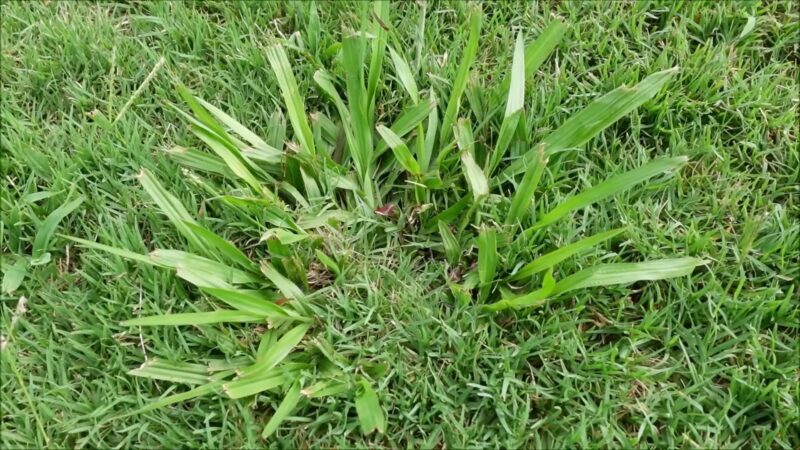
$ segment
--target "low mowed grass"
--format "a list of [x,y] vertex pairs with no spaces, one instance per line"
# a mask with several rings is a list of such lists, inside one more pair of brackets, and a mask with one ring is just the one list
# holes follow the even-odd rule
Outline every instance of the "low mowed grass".
[[[6,2],[2,4],[2,225],[0,237],[3,271],[32,262],[18,290],[2,293],[2,447],[222,446],[231,447],[505,447],[642,446],[798,448],[800,220],[800,157],[797,144],[799,29],[796,3],[513,2],[484,4],[479,43],[455,125],[473,127],[475,139],[462,139],[439,173],[453,188],[436,191],[395,165],[398,178],[360,177],[355,155],[350,158],[358,190],[334,195],[337,206],[359,212],[346,226],[320,228],[283,259],[276,241],[258,241],[271,217],[223,208],[215,193],[244,192],[220,176],[185,171],[163,151],[176,145],[204,149],[179,111],[189,111],[174,88],[177,80],[272,143],[276,124],[285,120],[291,151],[303,155],[268,55],[282,41],[313,125],[324,115],[338,120],[337,110],[312,76],[320,68],[330,72],[341,92],[351,98],[337,45],[373,18],[357,3],[318,3],[318,29],[309,3],[140,3],[119,5],[72,2]],[[498,279],[539,255],[597,233],[625,228],[613,242],[560,262],[553,273],[556,281],[595,264],[694,256],[707,262],[686,276],[659,281],[577,290],[529,308],[489,313],[480,307],[516,293],[505,278],[459,290],[486,269],[477,253],[509,238],[502,205],[518,186],[489,177],[493,191],[454,223],[426,231],[426,220],[463,197],[472,200],[475,180],[463,177],[459,153],[490,154],[504,118],[506,92],[500,90],[511,66],[518,31],[529,44],[557,19],[567,25],[563,40],[525,84],[525,138],[534,145],[603,94],[673,67],[681,67],[653,97],[579,148],[566,150],[543,171],[534,212],[540,217],[573,195],[658,158],[687,157],[689,162],[671,177],[659,177],[567,215],[508,250],[499,249]],[[363,393],[303,399],[266,441],[261,434],[290,388],[233,400],[219,392],[136,414],[162,396],[188,390],[179,384],[128,375],[146,360],[199,363],[245,360],[275,344],[263,323],[138,327],[120,323],[140,316],[214,310],[219,304],[173,272],[76,245],[65,234],[142,254],[157,248],[193,248],[138,182],[143,169],[180,200],[195,220],[236,243],[252,260],[282,261],[278,270],[301,286],[308,299],[294,298],[284,285],[280,304],[313,316],[313,324],[292,358],[330,361],[326,369],[304,368],[298,386],[311,387],[319,374],[367,383],[376,393],[387,423],[382,433],[363,432]],[[467,46],[472,5],[463,2],[393,3],[384,22],[388,43],[406,60],[423,98],[436,91],[440,118]],[[377,88],[376,124],[390,125],[410,103],[406,84],[387,53]],[[79,197],[84,201],[63,219],[46,245],[38,237],[52,212]],[[380,196],[394,201],[397,214],[375,215],[363,187],[374,180]],[[446,230],[457,234],[456,252],[447,252]],[[296,51],[297,33],[310,52]],[[333,269],[313,249],[337,261]],[[354,147],[337,135],[337,149]],[[296,255],[303,270],[292,277]],[[407,145],[419,157],[416,138]],[[430,212],[413,209],[430,202]]]

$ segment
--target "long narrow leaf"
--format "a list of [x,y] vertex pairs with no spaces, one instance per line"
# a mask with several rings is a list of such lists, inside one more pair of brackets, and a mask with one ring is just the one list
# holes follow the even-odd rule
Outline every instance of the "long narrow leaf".
[[81,205],[84,199],[82,196],[70,202],[62,205],[50,213],[43,222],[37,231],[33,245],[31,265],[36,265],[47,262],[50,258],[47,250],[49,243],[59,224],[64,218]]
[[[542,141],[546,156],[562,150],[580,147],[603,130],[657,94],[667,81],[678,71],[677,67],[652,74],[633,87],[621,86],[593,102],[584,109],[571,117]],[[529,152],[511,165],[504,171],[504,175],[509,178],[525,170],[537,156]]]
[[690,275],[695,267],[706,264],[705,260],[692,257],[666,259],[636,263],[626,263],[604,264],[598,265],[582,270],[567,277],[557,283],[552,293],[556,295],[575,290],[590,287],[629,284],[639,281],[653,281]]
[[531,210],[534,199],[534,193],[539,183],[545,167],[547,163],[547,160],[543,150],[538,151],[538,158],[535,162],[535,166],[527,170],[514,195],[505,221],[506,226],[522,221]]
[[411,98],[414,104],[419,103],[419,94],[416,82],[413,74],[408,64],[402,55],[398,53],[395,49],[390,46],[388,48],[395,70],[395,72],[401,84]]
[[572,197],[568,198],[538,220],[531,230],[540,229],[552,223],[574,210],[582,208],[626,190],[654,176],[670,171],[676,170],[689,160],[686,156],[664,158],[652,161],[642,166],[611,178]]
[[280,425],[289,415],[293,411],[301,397],[300,392],[300,384],[296,381],[286,393],[281,403],[272,416],[266,425],[262,433],[262,438],[266,439],[274,433]]
[[218,298],[235,309],[247,313],[264,317],[285,318],[290,315],[280,306],[263,297],[251,292],[239,290],[232,290],[213,288],[204,288],[203,291],[213,296]]
[[[548,57],[562,39],[568,28],[564,23],[559,20],[554,20],[548,26],[539,36],[536,40],[525,47],[525,79],[530,79],[534,73]],[[511,82],[511,76],[505,78],[501,87],[501,92],[507,92]]]
[[285,359],[300,342],[310,327],[308,324],[301,324],[289,330],[278,340],[274,344],[267,348],[265,353],[258,359],[256,363],[242,371],[241,378],[258,377],[262,376]]
[[316,150],[313,137],[313,133],[308,123],[302,96],[300,94],[298,86],[284,48],[280,45],[275,45],[268,48],[266,53],[270,64],[276,76],[296,138],[300,144],[301,151],[310,156],[316,155]]
[[471,9],[470,13],[468,41],[465,48],[453,83],[451,88],[450,95],[442,122],[441,133],[439,137],[440,143],[443,145],[449,141],[452,131],[452,127],[456,120],[460,106],[461,97],[466,86],[469,70],[475,58],[477,52],[481,26],[482,14],[479,8],[476,7]]
[[377,130],[386,143],[390,146],[398,162],[405,170],[417,176],[421,176],[421,169],[419,164],[415,159],[405,143],[393,132],[388,128],[382,125],[378,125]]
[[124,326],[168,326],[197,325],[228,322],[265,322],[265,317],[251,314],[240,311],[224,310],[218,310],[211,312],[188,313],[168,314],[144,317],[128,320],[121,323]]

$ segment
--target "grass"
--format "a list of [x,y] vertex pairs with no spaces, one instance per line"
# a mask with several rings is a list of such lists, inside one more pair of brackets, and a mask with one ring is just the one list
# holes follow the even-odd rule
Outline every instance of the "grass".
[[[372,217],[346,232],[325,236],[326,250],[341,264],[337,283],[321,282],[314,335],[371,378],[387,420],[384,434],[364,434],[358,424],[359,399],[331,397],[300,404],[267,442],[284,446],[595,446],[798,447],[798,344],[797,281],[799,261],[797,109],[798,20],[795,3],[677,5],[581,2],[556,4],[499,4],[485,10],[480,43],[463,93],[459,117],[470,116],[473,128],[489,117],[499,129],[505,105],[482,93],[505,78],[519,29],[533,40],[557,14],[569,25],[565,38],[526,84],[526,121],[535,143],[605,92],[675,66],[682,67],[659,94],[541,175],[542,214],[581,190],[661,156],[689,156],[689,165],[677,174],[613,196],[550,226],[531,256],[603,231],[625,227],[624,238],[586,258],[566,259],[558,268],[566,276],[593,259],[632,262],[683,255],[707,258],[710,264],[690,277],[624,287],[583,290],[534,310],[488,315],[471,304],[458,304],[443,279],[448,272],[444,256],[427,258],[427,245],[416,240],[396,222]],[[7,3],[2,5],[2,168],[9,187],[1,192],[3,272],[22,255],[42,256],[36,238],[51,212],[82,195],[85,201],[62,221],[58,231],[145,254],[153,248],[184,248],[183,240],[139,186],[136,177],[144,166],[195,215],[216,230],[247,230],[249,225],[207,199],[208,181],[184,175],[161,149],[197,143],[181,116],[164,102],[181,103],[172,85],[176,77],[207,101],[231,113],[259,136],[272,136],[269,117],[284,104],[267,49],[274,38],[314,31],[304,4],[164,4]],[[3,294],[2,441],[8,447],[75,446],[262,446],[261,435],[281,398],[204,396],[189,402],[121,418],[167,392],[183,392],[173,384],[128,376],[145,358],[192,362],[254,354],[264,330],[252,325],[132,328],[119,323],[133,317],[213,308],[208,299],[169,272],[81,248],[57,236],[48,243],[51,261],[34,267],[14,295]],[[468,4],[427,4],[423,29],[418,5],[392,5],[388,44],[404,56],[416,75],[421,101],[430,87],[448,92],[468,39]],[[361,23],[357,6],[320,4],[318,49],[323,52]],[[386,57],[375,115],[388,126],[406,102],[398,93],[409,92]],[[331,104],[313,81],[319,64],[289,55],[308,112]],[[251,252],[267,252],[253,240],[242,244]],[[21,294],[27,298],[27,312],[15,313]],[[478,149],[492,145],[477,131]],[[492,238],[484,234],[478,246],[491,248]],[[333,276],[321,269],[309,275]]]

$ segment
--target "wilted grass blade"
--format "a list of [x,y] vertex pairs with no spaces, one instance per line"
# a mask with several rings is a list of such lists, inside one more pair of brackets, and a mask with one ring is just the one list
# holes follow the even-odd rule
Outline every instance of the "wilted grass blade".
[[363,379],[358,382],[355,403],[362,431],[365,435],[371,433],[376,430],[381,433],[385,432],[386,423],[384,414],[379,402],[378,397],[368,381]]
[[50,256],[47,250],[51,239],[60,222],[83,202],[84,198],[80,197],[70,202],[62,205],[49,214],[38,229],[34,240],[30,265],[37,265],[46,263],[50,260]]
[[651,281],[690,275],[696,266],[706,264],[706,260],[690,257],[685,257],[634,263],[601,264],[577,272],[558,282],[552,294],[556,295],[578,289],[590,287],[628,284],[640,281]]
[[153,358],[148,360],[139,367],[135,369],[130,370],[128,374],[141,377],[187,384],[203,384],[210,382],[208,369],[205,365],[182,363],[176,363],[165,361],[157,358]]
[[393,48],[389,45],[388,49],[395,69],[395,72],[401,84],[411,98],[414,104],[419,103],[419,95],[417,85],[413,74],[408,64],[401,54],[400,54]]
[[470,12],[469,29],[469,37],[454,80],[451,89],[446,111],[443,118],[439,140],[441,145],[445,145],[450,139],[452,129],[457,117],[461,99],[465,88],[470,67],[474,60],[477,52],[481,27],[482,13],[478,7],[472,7]]
[[268,371],[273,368],[286,358],[291,352],[302,340],[310,326],[306,324],[302,324],[295,327],[286,332],[283,336],[272,345],[267,348],[264,354],[260,356],[255,364],[242,370],[241,378],[256,377],[262,376]]
[[240,311],[259,316],[277,318],[286,318],[290,316],[282,307],[255,293],[239,290],[232,290],[213,288],[203,288],[202,291],[218,298],[233,308]]
[[121,322],[122,326],[170,326],[197,325],[228,322],[265,322],[265,317],[251,314],[240,311],[224,310],[216,310],[218,311],[193,313],[183,313],[159,315],[137,318]]
[[268,48],[266,52],[271,66],[276,75],[277,80],[282,93],[292,127],[295,134],[295,138],[299,141],[302,152],[309,156],[314,156],[316,153],[312,130],[308,123],[302,96],[301,96],[294,76],[284,48],[279,44]]
[[377,125],[377,131],[393,151],[395,157],[400,165],[407,171],[416,176],[421,176],[421,170],[420,166],[414,158],[407,146],[394,132],[382,125]]
[[554,222],[570,212],[584,207],[628,189],[652,177],[666,172],[675,170],[687,162],[688,158],[684,156],[669,158],[663,158],[652,161],[642,166],[611,178],[574,196],[567,199],[539,219],[530,230],[540,229]]
[[560,262],[572,256],[597,245],[623,232],[624,228],[619,228],[596,234],[565,246],[539,257],[523,267],[509,279],[514,280],[518,280],[526,278],[554,266]]
[[274,433],[280,425],[289,415],[294,409],[300,399],[300,386],[299,382],[295,382],[286,393],[281,403],[272,416],[266,425],[262,433],[262,438],[266,439]]
[[[650,75],[634,87],[621,86],[593,102],[584,109],[571,117],[541,142],[544,146],[545,154],[550,155],[555,152],[567,149],[580,147],[603,130],[657,94],[663,85],[678,71],[677,67]],[[534,153],[528,153],[508,167],[504,172],[505,176],[509,178],[527,169],[536,157]]]
[[548,161],[541,148],[538,153],[538,158],[535,162],[535,166],[527,170],[514,195],[505,221],[505,225],[511,225],[521,221],[530,213],[534,198],[535,191],[539,183],[545,167]]

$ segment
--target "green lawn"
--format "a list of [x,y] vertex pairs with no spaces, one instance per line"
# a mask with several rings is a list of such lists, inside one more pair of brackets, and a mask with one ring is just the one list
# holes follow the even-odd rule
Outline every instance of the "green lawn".
[[[387,421],[385,433],[362,434],[354,400],[346,396],[305,400],[267,441],[260,436],[282,396],[255,395],[235,400],[216,394],[125,417],[165,394],[186,391],[182,385],[128,375],[147,358],[192,362],[248,356],[256,350],[265,328],[250,323],[132,328],[119,323],[137,316],[210,309],[213,302],[170,271],[84,248],[60,235],[69,235],[145,254],[155,248],[184,248],[186,241],[143,190],[136,176],[146,168],[202,222],[247,249],[248,255],[267,255],[259,229],[220,209],[211,192],[228,185],[184,171],[163,151],[176,145],[203,148],[173,105],[188,111],[174,87],[178,80],[261,136],[269,136],[276,110],[287,112],[266,49],[283,39],[308,112],[334,111],[312,77],[321,62],[291,49],[291,42],[310,40],[310,3],[227,3],[177,2],[114,4],[2,2],[0,140],[3,180],[0,243],[3,273],[34,252],[36,236],[50,212],[82,195],[85,201],[62,221],[47,248],[52,259],[31,267],[18,290],[0,294],[2,345],[0,444],[3,448],[82,447],[409,447],[438,448],[495,447],[800,447],[800,311],[800,153],[798,146],[800,19],[796,2],[509,2],[484,4],[480,42],[458,115],[499,129],[506,97],[494,95],[511,65],[517,31],[530,43],[555,19],[569,25],[562,42],[526,83],[525,104],[528,138],[534,144],[602,94],[678,65],[680,69],[657,95],[575,151],[567,152],[547,170],[539,187],[550,195],[543,213],[572,194],[659,157],[687,156],[690,162],[672,177],[660,177],[564,217],[538,235],[543,247],[523,250],[530,256],[612,228],[625,227],[622,238],[557,266],[556,280],[595,261],[630,262],[691,255],[708,261],[689,276],[630,285],[578,290],[534,308],[488,315],[472,301],[459,302],[443,280],[452,276],[437,235],[409,232],[408,209],[395,220],[372,215],[324,236],[324,250],[346,266],[335,284],[321,264],[310,265],[307,278],[314,291],[314,326],[300,348],[328,345],[355,371],[371,379]],[[463,2],[393,3],[386,26],[390,44],[405,56],[426,99],[430,89],[447,92],[467,44],[469,4]],[[342,81],[347,73],[334,60],[338,42],[362,23],[358,4],[319,2],[319,48]],[[379,123],[391,124],[408,100],[387,55],[376,108]]]

